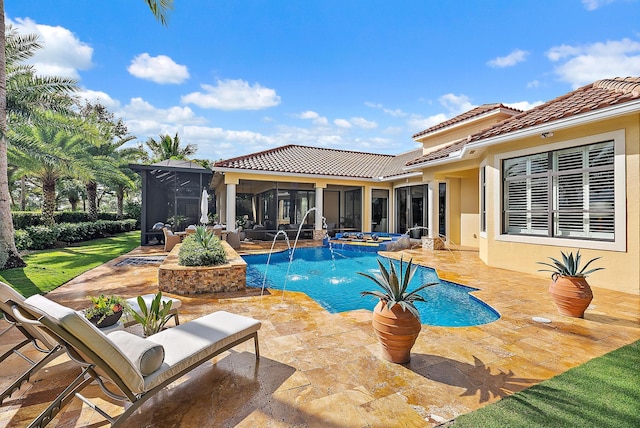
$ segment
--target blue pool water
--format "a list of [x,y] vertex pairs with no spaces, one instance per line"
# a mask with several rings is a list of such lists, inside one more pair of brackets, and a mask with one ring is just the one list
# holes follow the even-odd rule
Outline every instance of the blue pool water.
[[[356,272],[368,272],[372,274],[378,273],[377,254],[355,251],[342,251],[333,253],[325,247],[295,249],[293,264],[289,267],[289,251],[272,254],[268,269],[266,263],[269,255],[256,255],[242,256],[247,263],[247,286],[261,288],[267,270],[266,288],[282,290],[285,285],[285,278],[289,269],[289,276],[286,282],[286,290],[304,292],[332,313],[361,309],[373,310],[377,302],[372,296],[360,296],[360,291],[380,289],[373,281],[356,274]],[[417,302],[416,306],[421,314],[421,323],[438,326],[468,326],[484,324],[497,320],[500,316],[495,310],[470,294],[475,289],[439,279],[433,269],[419,266],[408,290],[412,290],[423,283],[436,282],[438,284],[427,288],[422,292],[427,302]],[[388,267],[389,260],[382,258],[384,264]]]

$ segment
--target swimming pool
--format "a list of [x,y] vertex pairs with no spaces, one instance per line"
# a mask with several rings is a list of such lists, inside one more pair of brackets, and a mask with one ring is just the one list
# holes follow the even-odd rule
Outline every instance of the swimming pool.
[[[242,256],[247,263],[247,286],[261,288],[267,270],[266,288],[282,290],[284,286],[288,268],[289,275],[286,281],[286,290],[303,292],[323,306],[328,312],[334,313],[360,309],[373,309],[377,302],[373,297],[361,297],[360,292],[366,290],[373,290],[378,287],[370,280],[355,273],[360,272],[378,273],[377,254],[355,251],[332,251],[326,247],[295,249],[293,264],[289,270],[289,251],[272,254],[268,269],[266,265],[268,255],[254,255]],[[419,266],[409,288],[411,290],[424,283],[437,282],[438,284],[427,288],[422,292],[427,302],[416,302],[423,324],[439,326],[468,326],[484,324],[497,320],[500,316],[495,310],[469,293],[477,289],[438,279],[435,270]],[[388,260],[384,258],[383,263],[388,266]]]

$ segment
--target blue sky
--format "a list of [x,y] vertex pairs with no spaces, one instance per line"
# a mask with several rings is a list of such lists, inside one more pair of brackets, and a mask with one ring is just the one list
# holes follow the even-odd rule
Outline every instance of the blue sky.
[[427,0],[251,0],[176,0],[166,28],[154,19],[143,0],[80,1],[74,0],[5,0],[6,21],[26,33],[39,33],[44,47],[32,60],[39,73],[69,76],[78,79],[82,97],[102,103],[127,123],[130,132],[142,141],[162,133],[178,133],[184,142],[198,145],[197,158],[219,160],[288,144],[296,144],[379,153],[400,153],[417,147],[411,135],[481,104],[499,102],[526,109],[601,78],[620,76],[640,76],[640,0],[431,1]]

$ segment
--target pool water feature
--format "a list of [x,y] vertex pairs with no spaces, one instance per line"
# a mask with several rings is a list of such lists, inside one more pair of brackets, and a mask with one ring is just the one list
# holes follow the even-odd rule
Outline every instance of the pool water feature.
[[[377,285],[368,279],[356,274],[358,272],[378,273],[377,257],[375,253],[355,251],[333,251],[334,259],[328,247],[299,248],[290,264],[289,252],[272,253],[266,279],[265,272],[268,254],[242,256],[247,263],[247,286],[260,288],[265,283],[268,288],[281,290],[286,282],[286,290],[303,292],[316,301],[328,311],[334,313],[360,309],[373,310],[377,302],[374,298],[360,296],[361,291],[378,289]],[[420,293],[425,297],[426,302],[415,302],[420,313],[422,324],[441,326],[469,326],[489,323],[499,319],[500,315],[492,308],[470,294],[475,288],[464,286],[439,279],[434,269],[419,266],[409,288],[411,290],[422,284],[429,282],[438,282],[435,286],[428,287]],[[383,264],[388,265],[388,259],[383,259]]]

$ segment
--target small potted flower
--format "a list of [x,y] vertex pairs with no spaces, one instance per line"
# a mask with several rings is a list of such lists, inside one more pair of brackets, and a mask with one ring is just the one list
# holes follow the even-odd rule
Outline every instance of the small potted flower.
[[126,305],[125,300],[121,296],[106,296],[102,294],[98,297],[92,296],[88,296],[93,305],[84,311],[85,317],[91,321],[95,325],[100,328],[108,327],[116,323],[122,315]]

